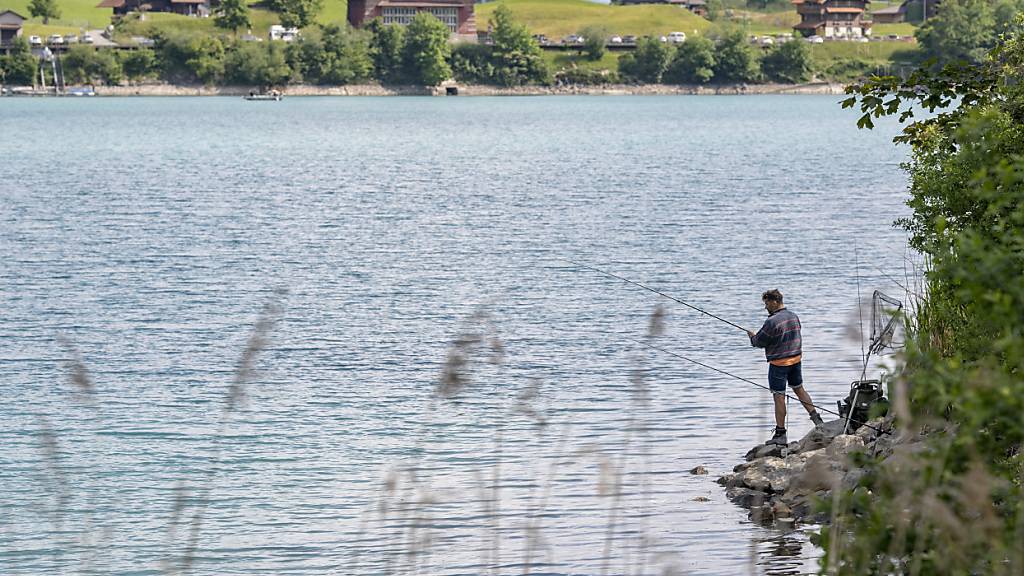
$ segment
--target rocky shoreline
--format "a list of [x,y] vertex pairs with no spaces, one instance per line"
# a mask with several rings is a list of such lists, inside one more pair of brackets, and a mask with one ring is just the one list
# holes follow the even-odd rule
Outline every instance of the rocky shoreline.
[[[839,95],[844,93],[844,84],[824,82],[804,84],[747,84],[711,86],[705,85],[639,85],[617,84],[588,86],[576,85],[554,86],[529,86],[509,88],[480,85],[448,84],[433,88],[414,86],[385,86],[378,84],[367,84],[339,86],[290,85],[281,91],[286,96],[443,96],[448,94],[448,88],[456,88],[458,96],[535,96],[558,95],[735,95],[758,94],[814,94]],[[250,86],[215,86],[158,84],[154,83],[125,86],[96,86],[95,93],[100,96],[232,96],[239,97],[247,95],[254,89]]]
[[816,506],[817,501],[830,501],[836,490],[855,490],[866,472],[854,463],[856,453],[884,460],[910,449],[919,438],[905,436],[903,432],[894,429],[892,416],[872,420],[853,433],[843,435],[844,420],[834,420],[812,430],[799,441],[783,446],[757,445],[746,454],[744,463],[737,465],[732,472],[719,478],[718,483],[726,487],[726,496],[738,505],[749,510],[751,520],[762,524],[788,528],[798,523],[812,524],[829,523],[830,515]]

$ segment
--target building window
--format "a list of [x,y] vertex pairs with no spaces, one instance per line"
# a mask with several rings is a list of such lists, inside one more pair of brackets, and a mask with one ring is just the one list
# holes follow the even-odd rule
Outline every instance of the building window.
[[406,26],[411,23],[416,14],[421,11],[426,12],[433,15],[447,26],[452,33],[456,32],[459,24],[458,19],[458,8],[454,7],[427,7],[419,9],[412,7],[386,6],[382,8],[383,24],[394,24]]

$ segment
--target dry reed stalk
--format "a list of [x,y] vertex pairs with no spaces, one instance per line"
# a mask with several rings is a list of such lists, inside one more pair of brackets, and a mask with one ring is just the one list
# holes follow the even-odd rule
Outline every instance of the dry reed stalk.
[[217,433],[213,439],[214,453],[212,460],[213,464],[207,473],[201,493],[197,498],[196,509],[189,522],[189,530],[187,542],[178,564],[178,572],[187,573],[193,569],[201,531],[205,519],[205,515],[220,467],[222,456],[222,445],[228,420],[232,414],[244,406],[247,395],[247,387],[255,372],[256,360],[269,344],[269,336],[281,313],[280,301],[286,293],[283,289],[276,289],[274,293],[274,297],[264,306],[259,315],[236,367],[232,381],[226,392]]

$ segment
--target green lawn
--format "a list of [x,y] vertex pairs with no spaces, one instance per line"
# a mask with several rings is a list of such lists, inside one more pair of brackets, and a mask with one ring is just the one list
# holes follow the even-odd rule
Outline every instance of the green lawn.
[[599,61],[591,61],[587,59],[577,51],[566,51],[544,50],[543,55],[545,60],[549,65],[552,72],[556,72],[574,67],[591,70],[610,70],[617,73],[619,57],[626,52],[618,52],[606,51],[605,55]]
[[598,4],[581,0],[500,0],[476,5],[477,28],[485,31],[490,17],[499,4],[507,5],[511,10],[515,19],[523,23],[535,34],[543,34],[554,40],[576,32],[588,26],[601,26],[611,34],[644,36],[649,35],[664,35],[673,31],[681,31],[687,34],[695,34],[708,28],[709,24],[706,20],[697,16],[682,8],[664,5],[615,6]]
[[883,36],[893,34],[904,36],[913,36],[917,27],[910,23],[877,24],[877,23],[872,26],[872,34],[875,36]]
[[[58,19],[51,19],[49,25],[42,25],[42,18],[32,18],[28,9],[30,0],[0,0],[0,11],[10,9],[28,18],[25,24],[23,34],[46,36],[57,33],[62,34],[78,33],[81,29],[98,29],[106,27],[111,22],[112,8],[95,8],[101,0],[58,0],[62,16]],[[147,13],[145,22],[133,22],[127,30],[133,34],[147,35],[158,29],[169,29],[203,31],[210,31],[214,29],[212,19],[196,18],[164,13]],[[323,9],[317,20],[322,23],[344,23],[347,19],[347,0],[324,0]],[[264,35],[268,33],[269,26],[278,22],[276,15],[266,10],[252,8],[253,34]],[[257,4],[260,0],[248,0],[250,6]]]
[[793,33],[793,26],[801,20],[795,10],[791,9],[787,11],[759,12],[748,10],[731,10],[727,12],[721,21],[741,26],[748,34],[761,36],[788,33]]

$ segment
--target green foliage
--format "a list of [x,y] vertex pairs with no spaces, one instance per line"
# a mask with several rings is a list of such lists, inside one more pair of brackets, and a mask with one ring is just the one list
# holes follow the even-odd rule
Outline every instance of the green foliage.
[[723,17],[725,8],[724,7],[723,0],[707,0],[706,6],[707,12],[706,16],[709,21],[714,22],[719,20]]
[[263,43],[249,42],[237,42],[227,50],[224,61],[225,79],[229,84],[254,85],[266,88],[285,85],[292,77],[292,70],[285,58],[285,50],[280,42],[267,42]]
[[80,45],[72,45],[62,59],[65,82],[72,84],[87,84],[102,83],[110,85],[119,83],[123,76],[121,65],[111,50],[101,50],[90,46]]
[[491,21],[493,46],[493,64],[497,81],[506,86],[517,86],[532,82],[546,83],[550,74],[537,41],[531,35],[527,28],[513,19],[511,11],[502,4],[495,11]]
[[670,45],[652,37],[646,37],[639,40],[637,46],[634,51],[621,57],[619,61],[619,74],[628,79],[648,83],[660,83],[673,57],[675,49]]
[[219,38],[206,36],[198,36],[191,40],[188,47],[190,55],[185,64],[202,83],[209,85],[217,84],[222,78],[225,68],[225,47]]
[[214,21],[215,26],[227,30],[234,31],[240,28],[251,28],[252,25],[248,6],[245,0],[221,0],[220,4],[215,8],[214,12],[215,16]]
[[616,83],[618,79],[616,75],[607,70],[598,70],[579,67],[572,67],[561,71],[555,75],[555,82],[559,84],[585,86],[600,85],[612,83]]
[[385,26],[380,19],[374,19],[366,27],[371,34],[369,52],[373,65],[373,75],[382,82],[389,83],[395,83],[402,81],[402,53],[405,39],[404,34],[404,28],[397,26]]
[[732,29],[725,32],[717,39],[716,46],[714,76],[717,82],[750,82],[756,80],[759,74],[758,64],[744,32],[740,29]]
[[315,84],[342,85],[365,81],[370,78],[373,68],[367,35],[336,25],[326,25],[319,34],[309,31],[288,47],[288,61],[292,69],[306,82]]
[[997,38],[995,17],[992,3],[987,0],[944,0],[938,7],[935,17],[929,19],[914,33],[926,55],[940,63],[963,61],[975,63],[983,61],[987,51],[994,45]]
[[267,0],[268,4],[273,11],[278,13],[280,19],[281,25],[288,27],[305,28],[314,22],[323,8],[323,0]]
[[48,24],[51,18],[57,19],[61,17],[61,12],[56,0],[31,0],[28,7],[30,13],[32,17],[42,18],[44,24]]
[[121,66],[125,76],[132,81],[138,81],[155,76],[158,72],[158,65],[156,56],[154,51],[149,49],[140,49],[138,50],[122,51],[118,55]]
[[715,58],[715,45],[710,39],[700,36],[689,39],[679,46],[674,57],[665,72],[663,80],[668,83],[685,84],[703,84],[711,81],[714,76]]
[[798,40],[775,44],[761,60],[761,69],[764,76],[771,81],[787,83],[798,83],[807,81],[811,76],[811,65],[810,50],[807,44]]
[[904,122],[927,110],[931,115],[908,124],[897,140],[913,146],[909,170],[912,215],[899,223],[911,233],[911,244],[930,258],[926,295],[919,301],[906,354],[906,366],[893,382],[904,392],[895,395],[905,429],[924,426],[936,431],[916,451],[871,467],[863,492],[843,495],[838,524],[824,537],[828,555],[822,564],[836,574],[1024,574],[1024,377],[1024,196],[1024,89],[1018,81],[1024,71],[1024,44],[1015,38],[994,50],[978,65],[948,65],[939,70],[920,70],[905,80],[882,76],[849,88],[845,107],[859,106],[864,114],[858,124],[870,128],[873,118],[896,114]]
[[0,56],[0,75],[4,84],[13,85],[34,85],[37,68],[37,59],[32,56],[30,47],[25,39],[20,37],[15,39],[10,48],[9,54],[5,56]]
[[402,47],[402,58],[403,68],[407,78],[414,83],[425,86],[435,86],[451,77],[452,72],[448,62],[451,52],[448,40],[450,33],[448,27],[434,16],[420,11],[412,20],[405,31],[405,41]]
[[451,65],[454,79],[463,82],[481,84],[497,83],[497,74],[493,62],[493,52],[491,47],[483,44],[459,43],[452,48]]
[[582,49],[587,58],[592,61],[598,61],[603,57],[606,51],[606,43],[609,36],[607,29],[599,26],[589,26],[579,31],[578,35],[583,37],[584,41]]
[[1024,12],[1024,0],[1000,0],[994,4],[993,11],[993,15],[996,27],[995,31],[997,36],[1018,33],[1024,30],[1024,20],[1019,20],[1019,15]]

